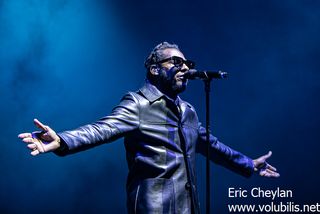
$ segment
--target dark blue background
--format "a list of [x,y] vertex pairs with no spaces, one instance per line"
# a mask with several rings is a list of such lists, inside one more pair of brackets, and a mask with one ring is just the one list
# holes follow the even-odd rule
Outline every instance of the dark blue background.
[[[125,185],[127,170],[122,140],[81,153],[62,158],[50,154],[32,157],[24,144],[17,139],[17,133],[34,130],[32,119],[36,117],[57,131],[75,128],[108,114],[126,91],[138,89],[144,83],[145,73],[143,65],[144,59],[154,46],[162,41],[176,42],[188,58],[195,60],[199,69],[223,69],[230,72],[230,79],[213,82],[212,107],[212,131],[223,142],[253,158],[272,150],[273,155],[269,162],[276,166],[282,175],[278,180],[256,177],[246,179],[218,166],[212,167],[212,202],[215,213],[228,213],[226,203],[236,204],[239,200],[227,198],[228,187],[247,189],[254,187],[292,189],[295,203],[319,203],[319,171],[320,70],[320,22],[319,1],[278,0],[260,1],[251,0],[237,1],[130,1],[118,0],[110,1],[66,0],[45,1],[1,0],[0,5],[0,89],[1,133],[0,166],[0,213],[125,213]],[[200,119],[204,122],[204,102],[202,82],[192,82],[182,97],[197,108]],[[202,209],[205,204],[205,159],[199,155],[197,161],[198,183]],[[242,203],[258,203],[263,200],[244,199]]]

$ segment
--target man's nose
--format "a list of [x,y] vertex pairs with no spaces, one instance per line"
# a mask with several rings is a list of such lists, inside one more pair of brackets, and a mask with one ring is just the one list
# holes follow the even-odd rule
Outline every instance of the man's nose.
[[189,70],[190,69],[184,62],[181,68],[181,71],[185,72]]

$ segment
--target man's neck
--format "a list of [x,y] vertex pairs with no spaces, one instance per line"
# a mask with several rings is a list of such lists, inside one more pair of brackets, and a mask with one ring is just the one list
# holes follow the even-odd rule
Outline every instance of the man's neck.
[[147,82],[153,85],[162,93],[166,96],[174,101],[177,99],[178,95],[178,94],[171,90],[168,90],[168,88],[163,86],[163,84],[159,83],[155,83],[148,80],[147,81]]
[[173,90],[168,90],[167,88],[163,88],[159,86],[156,86],[161,92],[169,98],[173,100],[174,102],[177,98],[178,94],[172,91]]

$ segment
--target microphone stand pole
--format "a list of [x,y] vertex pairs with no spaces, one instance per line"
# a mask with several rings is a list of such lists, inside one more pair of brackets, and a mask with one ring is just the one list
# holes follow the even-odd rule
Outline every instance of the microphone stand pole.
[[207,144],[206,151],[206,214],[210,214],[210,189],[211,191],[210,182],[210,145],[211,147],[210,140],[210,132],[209,134],[210,128],[210,86],[212,78],[208,78],[203,80],[205,85],[206,103],[206,146]]

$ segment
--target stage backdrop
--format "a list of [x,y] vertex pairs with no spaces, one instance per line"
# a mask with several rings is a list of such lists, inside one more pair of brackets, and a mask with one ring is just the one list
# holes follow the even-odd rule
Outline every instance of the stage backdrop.
[[[109,113],[127,91],[136,91],[145,81],[144,59],[155,45],[163,41],[178,43],[186,57],[196,61],[198,69],[219,70],[229,71],[230,79],[214,81],[212,87],[212,133],[223,142],[253,158],[273,150],[273,155],[269,162],[278,168],[282,176],[278,179],[269,179],[256,176],[246,179],[212,163],[212,213],[231,213],[230,206],[245,204],[264,206],[272,211],[273,204],[287,206],[285,213],[293,213],[288,210],[295,205],[316,205],[319,201],[319,176],[320,68],[319,58],[320,52],[320,1],[277,0],[259,1],[250,0],[178,1],[127,1],[121,0],[105,1],[73,0],[1,0],[0,5],[0,97],[1,127],[0,172],[0,213],[126,213],[125,185],[127,170],[124,147],[122,140],[87,151],[63,158],[50,154],[32,157],[24,144],[17,139],[18,132],[34,131],[33,118],[37,118],[52,127],[57,132],[74,128],[92,122]],[[197,109],[200,119],[204,122],[204,95],[202,82],[190,82],[188,89],[181,96]],[[201,201],[201,210],[205,211],[205,158],[197,156],[198,187]],[[262,192],[279,190],[292,192],[292,197],[282,195],[272,198],[253,195],[259,193],[261,187]],[[235,190],[243,190],[243,197],[235,196]]]

